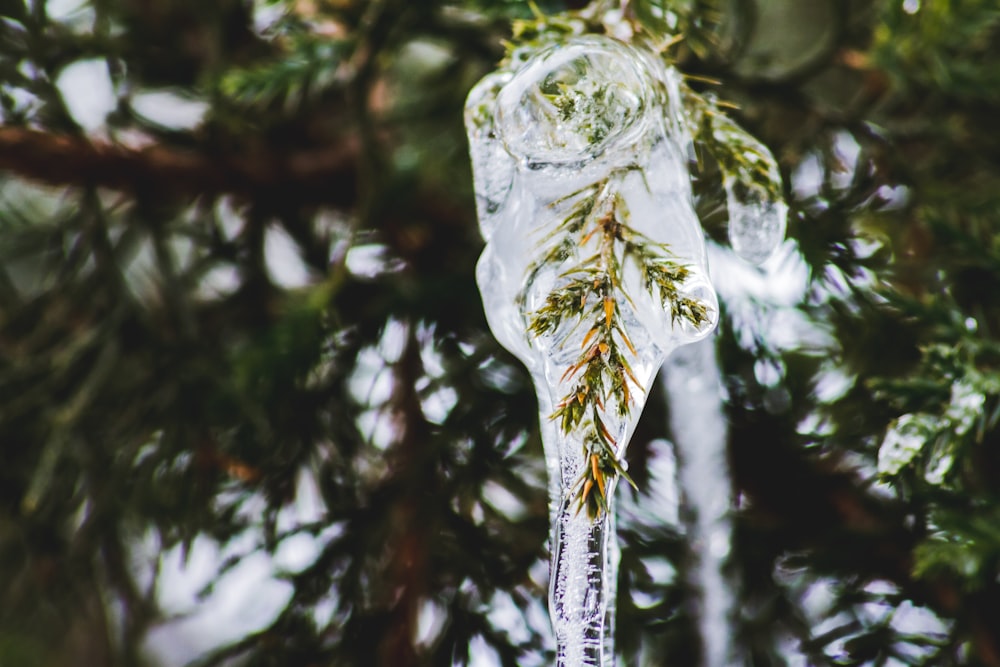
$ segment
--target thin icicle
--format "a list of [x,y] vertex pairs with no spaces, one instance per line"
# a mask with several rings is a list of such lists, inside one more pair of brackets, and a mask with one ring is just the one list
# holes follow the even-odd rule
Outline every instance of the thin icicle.
[[700,593],[699,621],[704,653],[703,667],[730,667],[733,658],[732,629],[734,602],[731,585],[724,576],[724,567],[730,551],[732,532],[729,515],[732,500],[726,453],[727,427],[722,404],[722,391],[713,338],[677,349],[664,365],[661,377],[669,401],[670,425],[679,461],[679,477],[684,500],[693,510],[692,547],[696,561],[695,582]]

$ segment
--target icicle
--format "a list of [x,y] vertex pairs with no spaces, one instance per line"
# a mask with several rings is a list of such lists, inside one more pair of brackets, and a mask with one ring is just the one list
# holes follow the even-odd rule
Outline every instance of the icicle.
[[769,258],[783,241],[785,234],[787,207],[782,200],[772,200],[763,188],[749,186],[734,178],[725,178],[724,185],[727,195],[727,206],[729,214],[729,238],[734,251],[743,259],[754,264],[761,264]]
[[713,340],[707,339],[677,351],[667,362],[661,376],[670,407],[670,424],[679,461],[679,476],[685,504],[694,510],[692,545],[695,557],[695,585],[700,594],[698,618],[703,646],[703,667],[728,667],[733,663],[731,618],[734,612],[734,599],[724,575],[724,567],[730,550],[732,531],[728,516],[731,505],[731,490],[726,457],[727,427],[722,406],[722,391]]
[[782,180],[776,161],[767,147],[724,115],[716,113],[712,117],[712,129],[715,145],[726,148],[736,159],[723,161],[721,165],[729,215],[729,239],[734,250],[743,260],[760,265],[769,258],[784,239],[788,209],[781,196]]
[[514,68],[487,76],[470,94],[466,112],[480,221],[487,244],[476,270],[489,325],[499,341],[526,364],[535,382],[549,469],[552,513],[550,609],[558,643],[558,665],[568,667],[613,666],[613,604],[618,561],[613,514],[614,487],[625,472],[625,449],[643,407],[651,381],[666,356],[679,345],[701,339],[713,329],[718,316],[717,298],[708,279],[703,235],[693,209],[687,163],[688,136],[680,116],[677,75],[650,52],[602,36],[573,37],[533,55]]

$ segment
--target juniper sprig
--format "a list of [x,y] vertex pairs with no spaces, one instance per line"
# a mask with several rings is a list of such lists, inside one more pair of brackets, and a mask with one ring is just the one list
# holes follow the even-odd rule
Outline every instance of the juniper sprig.
[[551,208],[573,201],[564,220],[541,243],[552,245],[529,267],[524,287],[517,300],[524,309],[527,293],[543,268],[562,265],[570,260],[582,257],[560,275],[556,285],[539,308],[526,314],[527,331],[535,339],[559,333],[564,346],[576,330],[586,325],[575,361],[565,369],[559,383],[571,383],[571,388],[556,405],[550,418],[558,422],[562,434],[579,433],[583,445],[584,469],[573,490],[579,509],[585,508],[592,519],[607,510],[607,498],[618,475],[634,485],[620,461],[622,450],[601,415],[614,414],[623,419],[631,414],[635,393],[647,390],[633,373],[631,363],[638,355],[622,320],[621,303],[634,304],[622,285],[623,266],[630,261],[637,266],[643,287],[670,312],[673,324],[683,319],[698,327],[709,319],[706,305],[681,293],[680,288],[690,273],[686,266],[677,262],[668,245],[656,242],[632,228],[628,209],[619,187],[627,170],[617,170],[606,179],[553,202]]

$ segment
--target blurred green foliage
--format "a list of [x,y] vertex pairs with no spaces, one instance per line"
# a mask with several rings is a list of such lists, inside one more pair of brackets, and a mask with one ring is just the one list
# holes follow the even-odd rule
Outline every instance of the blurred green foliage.
[[[155,633],[185,642],[164,602],[164,563],[215,543],[221,554],[203,600],[256,553],[275,554],[297,537],[315,544],[315,559],[281,573],[290,596],[262,627],[197,656],[198,665],[454,665],[491,649],[503,666],[552,664],[552,637],[545,623],[547,500],[533,389],[523,369],[489,335],[472,275],[480,251],[461,114],[467,89],[504,57],[504,43],[545,15],[570,10],[591,30],[613,3],[430,0],[0,1],[0,666],[157,665]],[[789,240],[769,279],[802,281],[797,298],[727,291],[718,345],[727,394],[736,532],[728,566],[737,604],[734,665],[1000,665],[1000,532],[996,529],[1000,480],[1000,296],[1000,132],[1000,11],[988,0],[892,0],[815,3],[822,24],[773,24],[754,2],[635,0],[625,3],[624,20],[658,42],[695,91],[716,97],[778,157],[791,210]],[[699,664],[690,516],[665,517],[650,471],[669,436],[664,397],[654,390],[629,455],[639,492],[623,489],[617,643],[622,665]],[[717,163],[700,151],[695,201],[712,242],[725,243]],[[880,448],[907,414],[933,426],[899,468],[879,473]],[[789,31],[817,36],[807,59],[778,48]],[[312,512],[295,514],[315,487]],[[792,16],[791,8],[771,6],[767,16]]]

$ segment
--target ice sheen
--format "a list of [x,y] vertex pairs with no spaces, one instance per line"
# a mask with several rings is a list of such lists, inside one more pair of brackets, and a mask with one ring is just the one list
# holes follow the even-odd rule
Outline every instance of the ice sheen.
[[729,214],[729,238],[734,251],[743,259],[754,264],[761,264],[771,256],[784,239],[787,213],[787,207],[782,200],[772,200],[762,188],[748,187],[734,178],[725,178],[724,184],[727,195],[727,206]]
[[[618,555],[612,510],[592,519],[578,509],[572,493],[584,465],[583,444],[575,433],[565,434],[549,419],[555,404],[571,390],[574,379],[563,376],[576,357],[589,327],[566,322],[555,331],[535,339],[528,336],[528,314],[543,306],[548,294],[568,283],[566,271],[594,252],[594,240],[573,249],[562,263],[537,267],[535,263],[560,240],[552,234],[568,216],[581,191],[598,184],[596,200],[626,209],[630,226],[655,242],[668,244],[678,263],[685,265],[690,275],[679,288],[684,295],[701,301],[708,309],[709,321],[698,327],[674,319],[642,283],[638,269],[626,263],[622,271],[621,319],[637,353],[628,359],[639,384],[647,390],[664,358],[677,346],[704,338],[714,327],[718,314],[717,298],[708,277],[703,234],[693,208],[687,161],[691,139],[681,116],[677,72],[666,68],[651,51],[594,34],[571,39],[540,51],[518,64],[486,76],[470,93],[465,111],[481,232],[488,243],[476,268],[488,323],[497,339],[526,364],[535,382],[548,467],[552,514],[550,592],[550,612],[557,640],[558,666],[571,667],[614,665],[613,628]],[[618,445],[615,455],[624,463],[625,449],[645,401],[645,392],[635,392],[635,406],[625,419],[609,404],[600,415]]]
[[761,264],[769,258],[783,241],[786,229],[788,208],[782,199],[772,193],[781,192],[782,180],[777,163],[769,149],[763,144],[726,117],[716,116],[713,121],[715,140],[720,143],[738,146],[743,150],[737,165],[724,168],[723,183],[726,194],[729,219],[728,233],[730,242],[737,255],[752,264]]

